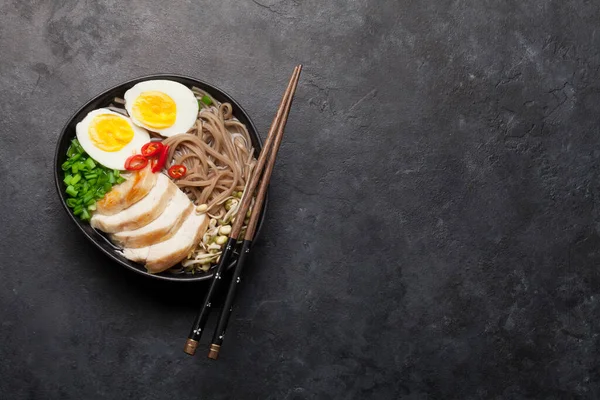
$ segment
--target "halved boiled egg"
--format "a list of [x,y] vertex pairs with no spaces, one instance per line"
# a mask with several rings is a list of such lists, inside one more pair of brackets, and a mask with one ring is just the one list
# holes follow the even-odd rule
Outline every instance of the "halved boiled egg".
[[139,83],[124,93],[125,107],[132,121],[137,125],[166,137],[186,132],[196,124],[199,109],[198,101],[192,91],[184,85],[177,82],[166,80],[152,80]]
[[108,168],[122,170],[124,169],[126,159],[132,155],[138,153],[143,145],[150,141],[150,137],[148,132],[132,123],[130,119],[123,115],[117,113],[105,108],[101,108],[90,112],[83,120],[76,125],[76,136],[84,150],[88,153],[91,158]]

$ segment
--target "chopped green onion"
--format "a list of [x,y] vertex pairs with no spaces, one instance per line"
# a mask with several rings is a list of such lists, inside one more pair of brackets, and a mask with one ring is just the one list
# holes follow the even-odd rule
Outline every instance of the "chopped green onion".
[[66,190],[66,193],[70,195],[72,197],[76,197],[78,193],[78,191],[71,185],[69,185]]
[[77,200],[73,198],[70,198],[66,200],[66,203],[69,208],[74,208],[77,204]]
[[72,143],[67,151],[67,157],[71,158],[72,157],[80,154],[84,151],[83,150],[78,141],[76,139],[72,141]]
[[81,175],[79,174],[77,174],[72,177],[70,185],[74,185],[78,183],[81,179]]
[[83,203],[87,204],[91,199],[92,201],[94,197],[94,193],[92,192],[88,192],[83,198]]
[[111,191],[114,184],[122,183],[125,179],[120,175],[120,171],[106,168],[87,155],[77,139],[73,139],[67,151],[67,160],[60,166],[65,171],[63,180],[66,186],[65,192],[69,198],[66,201],[67,206],[73,209],[74,215],[78,215],[82,221],[86,221],[90,220],[92,212],[96,211],[96,201],[102,199],[107,192]]
[[85,162],[86,166],[91,170],[95,168],[96,166],[92,158],[88,158]]
[[204,95],[201,99],[201,101],[205,104],[209,106],[212,104],[212,101],[210,97],[206,95]]
[[73,151],[77,153],[83,153],[84,151],[79,142],[76,138],[72,140],[72,144],[71,146],[73,147]]

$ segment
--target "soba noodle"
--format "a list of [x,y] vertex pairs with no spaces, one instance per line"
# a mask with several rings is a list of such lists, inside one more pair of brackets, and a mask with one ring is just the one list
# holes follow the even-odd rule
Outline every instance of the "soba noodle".
[[228,102],[200,110],[199,117],[194,128],[187,133],[173,136],[164,140],[164,144],[169,145],[168,165],[181,164],[186,165],[187,171],[186,176],[175,183],[184,191],[196,205],[207,204],[209,213],[221,217],[225,214],[224,202],[232,197],[233,191],[243,191],[254,165],[253,150],[248,132],[245,126],[233,118],[231,106]]
[[210,107],[201,101],[202,108],[194,128],[184,134],[179,134],[166,139],[162,142],[169,147],[167,166],[178,164],[186,165],[187,172],[184,178],[174,181],[198,207],[206,210],[211,219],[208,230],[198,248],[181,264],[189,270],[198,267],[205,271],[209,269],[211,264],[217,262],[222,247],[223,235],[228,232],[229,225],[236,214],[242,194],[255,165],[254,151],[249,134],[244,124],[233,117],[231,104],[218,102],[207,93],[197,88],[192,88],[198,99],[210,98]]

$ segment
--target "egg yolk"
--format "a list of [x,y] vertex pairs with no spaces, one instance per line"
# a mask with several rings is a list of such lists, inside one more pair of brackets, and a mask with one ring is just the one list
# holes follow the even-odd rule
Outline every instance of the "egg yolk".
[[134,132],[130,124],[124,119],[118,116],[107,114],[101,114],[94,117],[89,126],[88,132],[91,142],[98,148],[107,152],[115,152],[120,150],[132,140],[134,136]]
[[166,94],[158,91],[147,91],[140,94],[136,99],[132,107],[133,117],[150,128],[159,129],[167,128],[175,124],[177,107],[175,101]]

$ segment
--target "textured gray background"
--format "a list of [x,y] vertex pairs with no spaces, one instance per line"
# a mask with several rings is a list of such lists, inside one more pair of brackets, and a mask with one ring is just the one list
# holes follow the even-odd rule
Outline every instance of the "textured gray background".
[[[446,0],[367,1],[275,0],[167,1],[11,1],[0,1],[0,208],[2,212],[0,257],[0,398],[7,399],[596,399],[600,397],[599,317],[600,205],[600,55],[599,8],[596,1],[478,1]],[[205,286],[177,287],[150,282],[113,264],[80,235],[59,204],[52,182],[52,157],[58,133],[71,114],[90,97],[129,78],[160,71],[188,74],[222,86],[245,106],[264,136],[294,64],[302,62],[305,67],[272,183],[271,206],[220,360],[184,356],[182,346]]]

